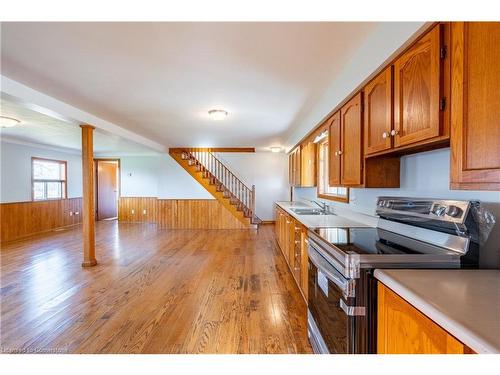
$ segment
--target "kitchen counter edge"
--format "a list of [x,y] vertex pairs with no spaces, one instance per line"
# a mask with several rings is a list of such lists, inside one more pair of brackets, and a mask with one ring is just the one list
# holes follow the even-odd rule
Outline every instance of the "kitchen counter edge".
[[[397,277],[397,274],[404,274],[405,271],[409,273],[417,271],[424,271],[436,273],[442,272],[461,272],[459,271],[479,272],[483,271],[490,272],[495,270],[400,270],[392,270],[376,269],[373,274],[377,279],[405,300],[452,335],[476,352],[482,354],[496,354],[500,353],[500,339],[494,343],[487,341],[478,331],[465,326],[452,316],[440,309],[438,303],[431,301],[431,298],[426,299],[425,295],[414,290],[418,288],[408,284],[410,282],[405,283],[404,277]],[[490,288],[494,288],[493,284]]]

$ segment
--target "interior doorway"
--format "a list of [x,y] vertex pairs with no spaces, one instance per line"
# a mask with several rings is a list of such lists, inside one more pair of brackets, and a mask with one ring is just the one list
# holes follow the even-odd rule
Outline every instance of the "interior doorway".
[[95,159],[95,186],[96,184],[95,193],[96,217],[97,220],[110,220],[118,218],[118,203],[120,184],[120,163],[119,159]]

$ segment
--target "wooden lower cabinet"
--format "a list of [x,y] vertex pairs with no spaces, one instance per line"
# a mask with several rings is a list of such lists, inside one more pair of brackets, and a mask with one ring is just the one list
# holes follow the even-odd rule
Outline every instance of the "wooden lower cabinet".
[[378,306],[377,351],[380,354],[462,354],[473,353],[470,349],[390,289],[381,283],[378,283]]
[[307,228],[290,215],[280,208],[276,207],[275,212],[276,219],[275,226],[276,239],[294,279],[298,286],[307,304],[307,284],[308,280],[307,273],[308,264],[307,245]]

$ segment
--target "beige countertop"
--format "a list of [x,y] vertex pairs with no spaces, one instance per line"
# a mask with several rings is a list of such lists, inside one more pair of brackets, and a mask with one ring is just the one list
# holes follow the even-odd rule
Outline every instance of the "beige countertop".
[[308,228],[329,227],[368,227],[371,226],[356,220],[351,217],[347,217],[341,213],[333,215],[298,215],[289,209],[292,208],[318,208],[317,206],[303,202],[276,202],[276,204],[301,223]]
[[459,340],[478,353],[500,353],[500,270],[412,270],[393,269],[389,270],[375,270],[375,277]]

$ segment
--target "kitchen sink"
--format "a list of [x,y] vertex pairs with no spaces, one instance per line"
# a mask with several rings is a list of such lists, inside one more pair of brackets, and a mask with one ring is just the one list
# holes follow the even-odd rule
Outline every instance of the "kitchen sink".
[[325,215],[328,213],[326,213],[320,209],[312,208],[291,208],[289,209],[298,215]]

